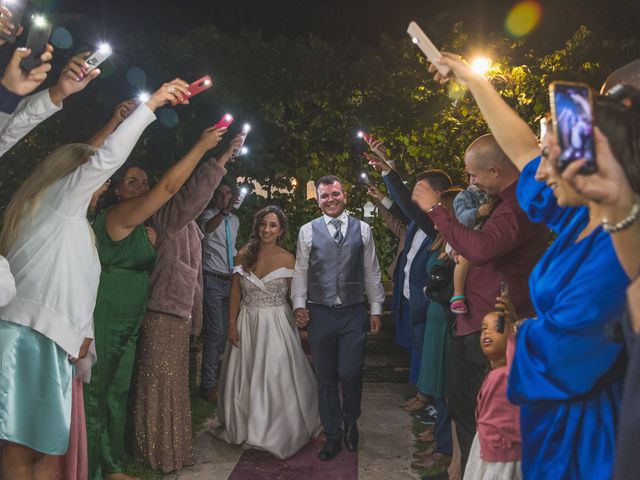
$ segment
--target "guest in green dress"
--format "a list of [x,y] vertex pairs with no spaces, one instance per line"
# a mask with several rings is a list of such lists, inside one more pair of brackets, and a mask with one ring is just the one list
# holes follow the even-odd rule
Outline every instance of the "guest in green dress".
[[[205,153],[217,145],[226,129],[207,128],[188,153],[167,172],[153,188],[149,189],[147,173],[137,166],[125,166],[115,176],[111,184],[111,191],[117,202],[98,215],[94,224],[102,272],[94,316],[97,363],[93,369],[92,378],[85,397],[90,479],[123,479],[132,478],[122,472],[122,462],[124,458],[125,428],[127,413],[127,403],[132,375],[139,329],[146,310],[146,304],[149,291],[149,274],[153,269],[156,257],[143,223],[179,191]],[[94,137],[96,144],[118,125],[109,123],[105,128],[105,134]]]

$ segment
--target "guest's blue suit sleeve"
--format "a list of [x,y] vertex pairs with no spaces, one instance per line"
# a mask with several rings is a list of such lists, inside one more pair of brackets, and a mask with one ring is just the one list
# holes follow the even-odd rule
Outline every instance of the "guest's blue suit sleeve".
[[436,233],[435,226],[429,216],[425,213],[412,201],[411,197],[412,193],[404,183],[399,175],[395,170],[391,170],[388,174],[383,176],[386,185],[390,196],[403,212],[410,220],[415,222],[424,233],[431,238],[436,238]]

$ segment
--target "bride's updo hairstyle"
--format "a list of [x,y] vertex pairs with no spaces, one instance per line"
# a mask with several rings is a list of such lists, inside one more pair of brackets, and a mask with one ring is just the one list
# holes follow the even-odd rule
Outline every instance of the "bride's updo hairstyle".
[[240,264],[242,264],[245,269],[249,271],[253,270],[257,261],[260,248],[260,243],[259,230],[261,223],[265,216],[271,213],[276,214],[281,228],[281,232],[278,238],[278,242],[283,238],[287,231],[288,225],[287,217],[281,208],[277,206],[267,206],[256,213],[250,238],[246,245],[242,248],[238,255]]

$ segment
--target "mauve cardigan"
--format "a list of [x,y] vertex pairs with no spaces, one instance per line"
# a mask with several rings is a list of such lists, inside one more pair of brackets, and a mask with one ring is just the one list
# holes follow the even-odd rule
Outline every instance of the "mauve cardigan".
[[156,246],[157,254],[157,263],[150,277],[150,293],[147,306],[149,310],[165,313],[192,320],[191,335],[199,335],[202,323],[202,250],[201,241],[203,236],[195,220],[205,209],[226,171],[213,157],[204,162],[175,196],[151,217],[151,223],[158,235]]

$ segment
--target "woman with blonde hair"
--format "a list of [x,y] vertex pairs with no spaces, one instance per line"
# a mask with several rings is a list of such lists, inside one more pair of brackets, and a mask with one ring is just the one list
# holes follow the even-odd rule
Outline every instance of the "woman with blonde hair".
[[[92,194],[125,161],[144,130],[155,118],[153,111],[167,103],[179,104],[188,85],[179,79],[163,85],[145,104],[140,106],[99,149],[81,144],[70,144],[58,148],[45,159],[16,193],[6,210],[0,240],[0,254],[6,256],[12,268],[16,283],[17,295],[11,303],[0,309],[0,350],[2,357],[0,364],[0,418],[8,420],[0,422],[0,439],[6,441],[2,455],[2,474],[13,480],[46,477],[52,466],[52,456],[64,454],[68,448],[71,404],[72,364],[86,355],[93,337],[92,317],[101,269],[91,228],[86,219],[86,213]],[[82,67],[76,73],[75,81],[81,83]],[[69,73],[74,73],[76,68],[72,66]]]

